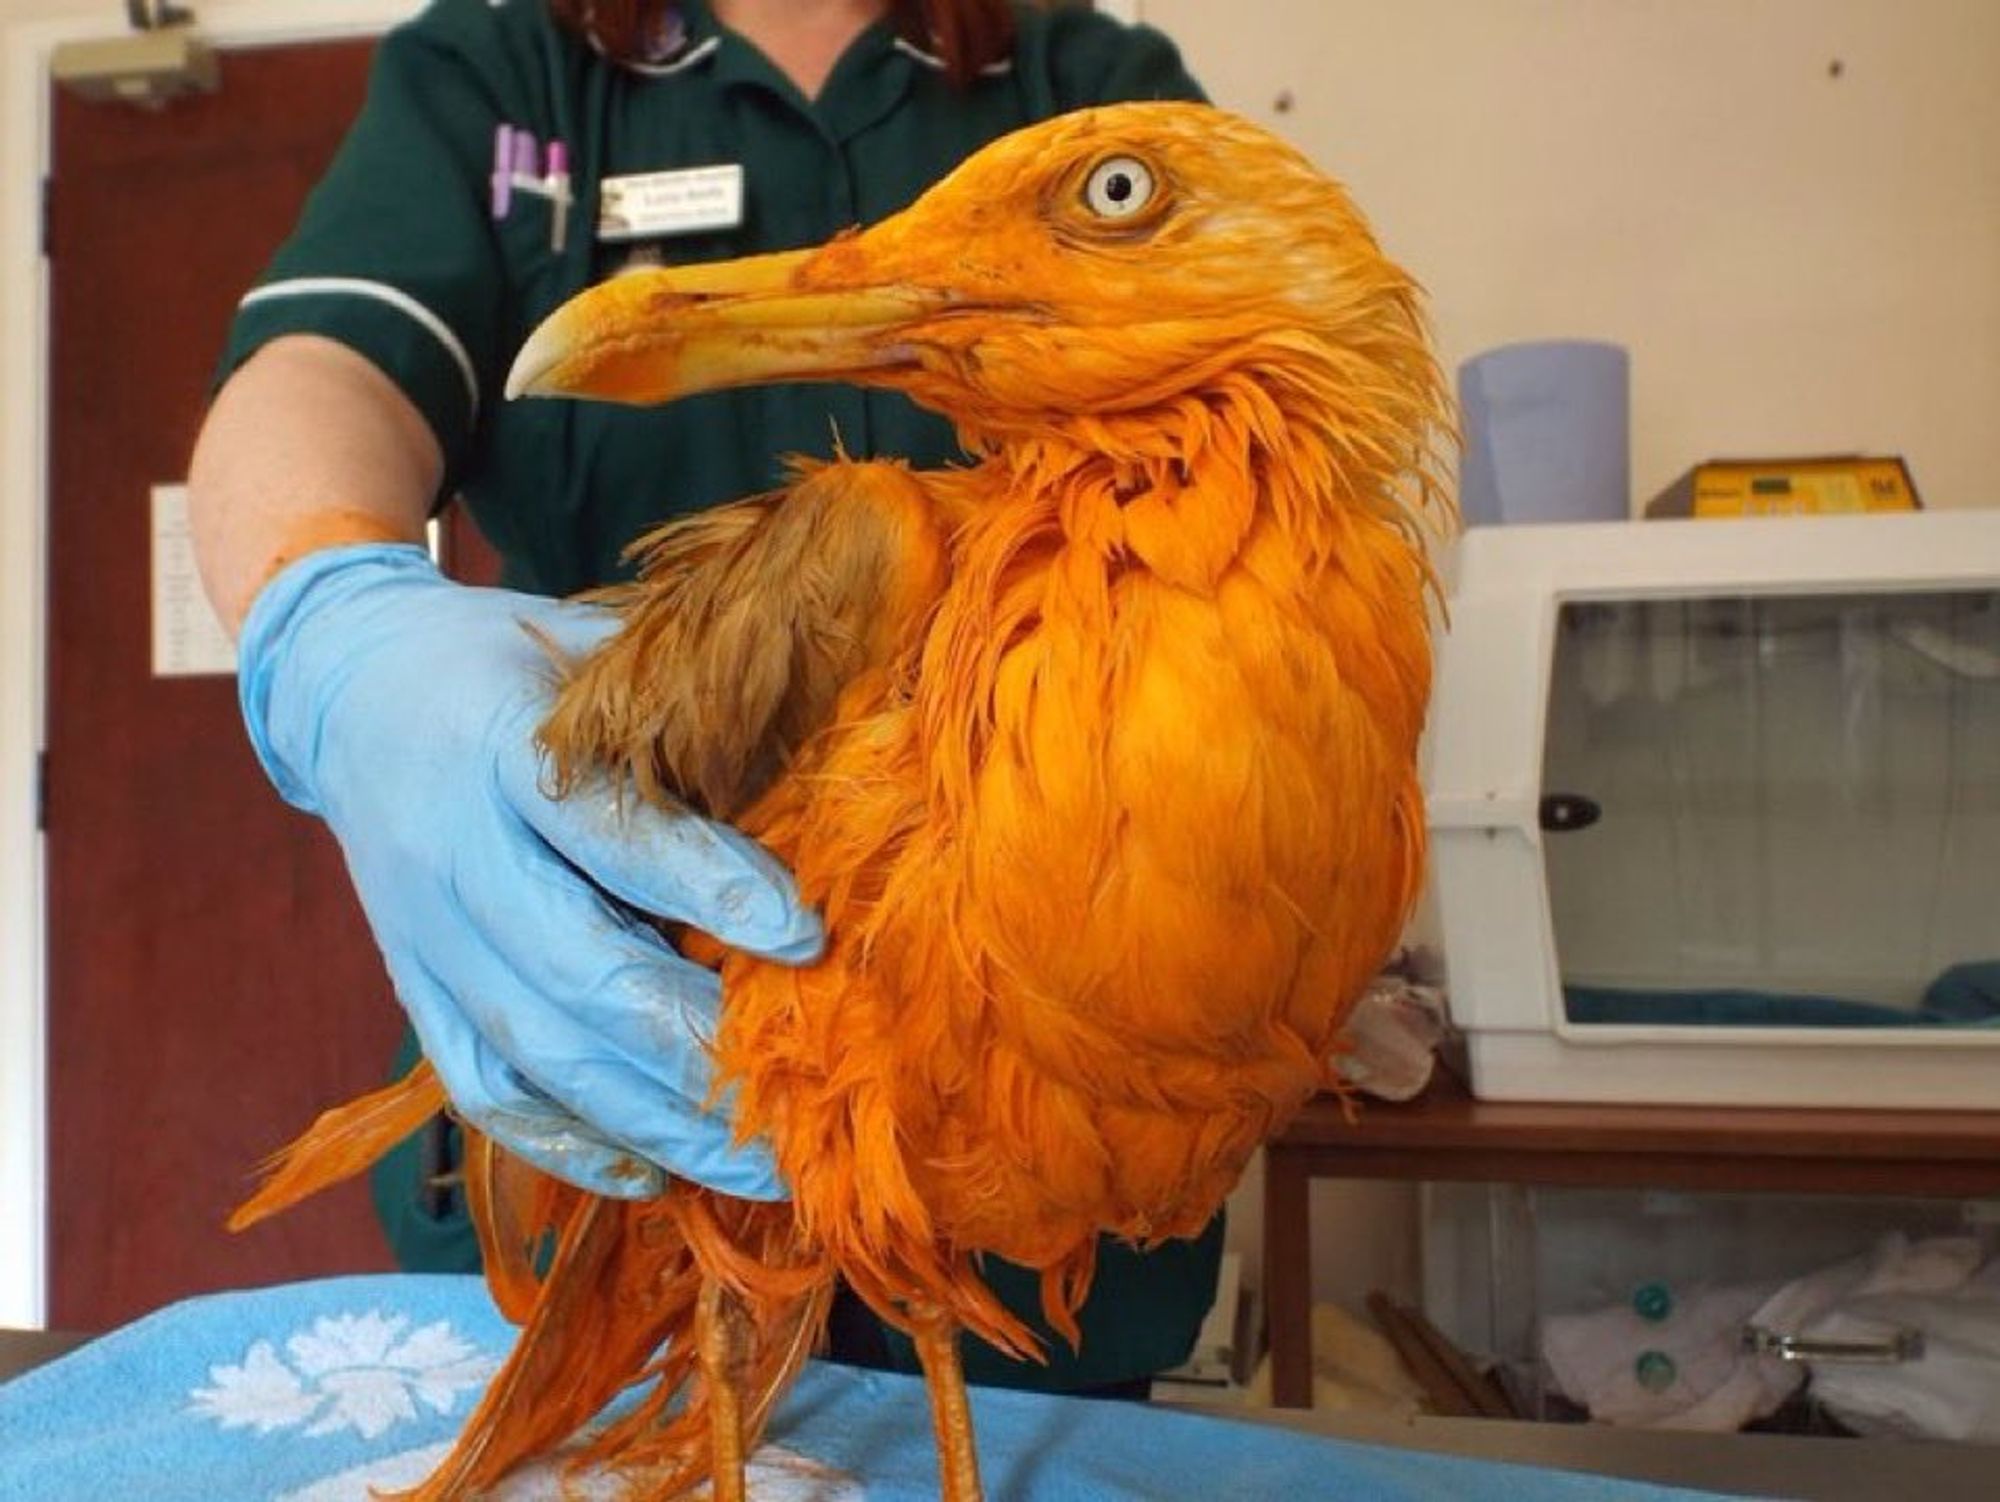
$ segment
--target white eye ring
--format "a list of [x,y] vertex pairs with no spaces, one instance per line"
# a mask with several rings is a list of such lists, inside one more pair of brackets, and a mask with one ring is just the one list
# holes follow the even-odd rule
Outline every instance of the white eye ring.
[[1090,210],[1104,219],[1117,220],[1128,218],[1139,212],[1153,198],[1154,180],[1151,170],[1145,163],[1131,156],[1116,156],[1105,160],[1092,169],[1085,186],[1084,196]]

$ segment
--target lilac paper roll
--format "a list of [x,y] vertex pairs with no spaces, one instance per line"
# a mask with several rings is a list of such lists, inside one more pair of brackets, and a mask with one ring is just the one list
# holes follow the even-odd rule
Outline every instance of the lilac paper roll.
[[1629,356],[1621,346],[1585,341],[1540,341],[1501,346],[1466,361],[1459,369],[1458,384],[1465,445],[1461,465],[1460,506],[1466,525],[1627,519],[1630,513],[1629,436]]

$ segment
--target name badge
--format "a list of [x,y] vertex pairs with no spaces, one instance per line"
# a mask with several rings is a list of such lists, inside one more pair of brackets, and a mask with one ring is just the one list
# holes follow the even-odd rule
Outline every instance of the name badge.
[[600,241],[619,242],[734,228],[742,224],[744,171],[740,163],[611,177],[601,182],[597,234]]

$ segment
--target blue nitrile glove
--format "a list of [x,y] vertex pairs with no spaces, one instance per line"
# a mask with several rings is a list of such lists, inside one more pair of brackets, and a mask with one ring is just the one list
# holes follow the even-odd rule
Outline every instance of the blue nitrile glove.
[[402,1003],[458,1110],[474,1125],[546,1171],[607,1196],[640,1197],[660,1191],[661,1168],[739,1197],[778,1198],[786,1193],[765,1148],[733,1146],[727,1117],[705,1110],[720,986],[714,974],[681,958],[637,913],[684,921],[735,947],[794,964],[817,957],[822,932],[777,861],[737,830],[691,815],[669,815],[600,785],[558,802],[545,794],[534,732],[550,706],[555,670],[528,625],[565,653],[583,653],[614,630],[614,618],[598,609],[447,581],[416,545],[364,544],[317,551],[284,569],[256,597],[239,641],[239,689],[247,727],[261,761],[286,801],[323,817],[335,834]]

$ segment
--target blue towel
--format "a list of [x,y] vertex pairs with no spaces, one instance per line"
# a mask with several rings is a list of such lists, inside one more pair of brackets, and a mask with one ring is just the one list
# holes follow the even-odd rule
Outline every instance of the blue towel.
[[[438,1461],[513,1338],[476,1279],[440,1276],[352,1277],[194,1299],[165,1309],[0,1388],[0,1497],[9,1502],[99,1502],[367,1502],[371,1489],[413,1484]],[[1339,1498],[1346,1502],[1573,1499],[1577,1502],[1663,1502],[1695,1493],[1346,1443],[1130,1404],[977,1389],[972,1399],[984,1473],[993,1502],[1107,1502],[1111,1499]],[[911,1378],[812,1363],[781,1409],[753,1466],[752,1494],[767,1502],[914,1502],[938,1494],[923,1384]],[[560,1497],[548,1467],[496,1490],[497,1502]],[[585,1482],[580,1496],[611,1497],[613,1487]]]

